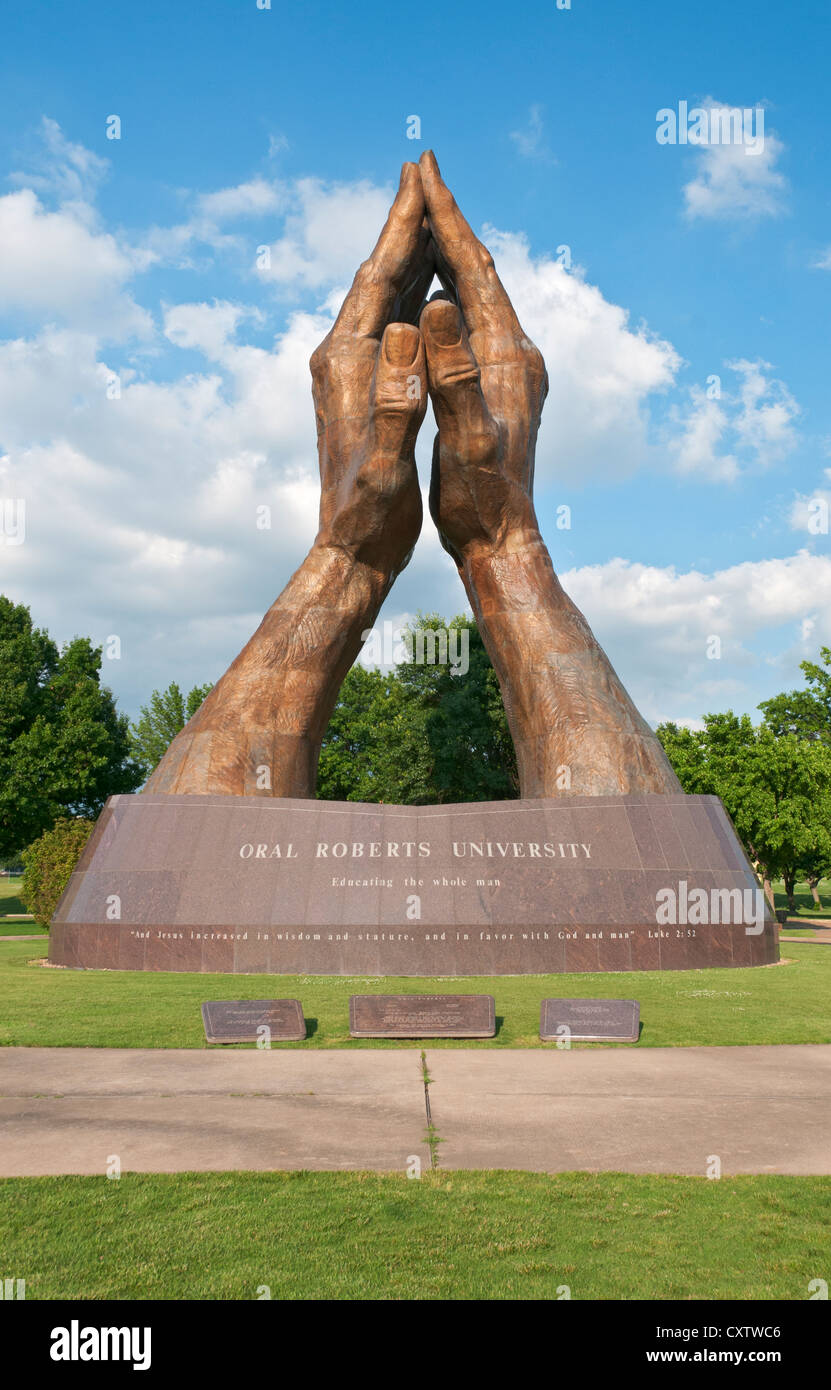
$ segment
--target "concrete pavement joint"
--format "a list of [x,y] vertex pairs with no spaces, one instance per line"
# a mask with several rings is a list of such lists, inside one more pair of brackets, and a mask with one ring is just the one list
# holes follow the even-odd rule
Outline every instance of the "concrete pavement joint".
[[442,1142],[433,1123],[432,1118],[429,1090],[432,1079],[429,1074],[427,1065],[426,1052],[422,1050],[420,1056],[424,1092],[427,1127],[425,1138],[430,1154],[431,1170],[438,1169],[438,1144]]
[[212,1054],[183,1050],[0,1048],[0,1175],[100,1172],[106,1155],[120,1153],[124,1170],[159,1172],[304,1168],[397,1170],[403,1154],[421,1153],[422,1165],[448,1173],[459,1168],[703,1173],[708,1155],[720,1155],[724,1172],[831,1173],[831,1044],[547,1052],[528,1050],[425,1049]]

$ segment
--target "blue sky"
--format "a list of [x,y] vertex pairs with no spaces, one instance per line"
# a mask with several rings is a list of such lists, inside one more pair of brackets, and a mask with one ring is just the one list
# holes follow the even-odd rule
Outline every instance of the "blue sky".
[[[120,656],[105,662],[105,677],[131,714],[155,686],[218,678],[314,539],[316,503],[314,432],[306,360],[381,225],[402,162],[430,145],[471,224],[488,242],[525,327],[545,353],[552,384],[540,438],[536,507],[556,566],[647,718],[697,719],[706,709],[753,709],[760,698],[800,682],[798,662],[831,640],[831,567],[828,533],[811,531],[812,505],[831,500],[828,333],[831,280],[831,185],[824,108],[831,14],[825,2],[676,8],[650,0],[435,7],[230,3],[83,3],[70,9],[11,0],[0,64],[6,114],[0,144],[0,499],[25,502],[25,543],[0,542],[0,586],[56,636],[120,637]],[[764,110],[764,148],[657,144],[656,114],[683,101],[709,111],[725,106]],[[427,521],[413,562],[395,586],[382,617],[464,608],[464,594]],[[428,415],[418,448],[425,483],[433,429]],[[258,505],[272,507],[272,529],[254,529]],[[271,247],[271,271],[255,268],[260,245]],[[121,139],[106,139],[108,116],[121,118]],[[560,505],[571,507],[571,529],[556,527]],[[406,138],[410,115],[421,119],[421,139]]]

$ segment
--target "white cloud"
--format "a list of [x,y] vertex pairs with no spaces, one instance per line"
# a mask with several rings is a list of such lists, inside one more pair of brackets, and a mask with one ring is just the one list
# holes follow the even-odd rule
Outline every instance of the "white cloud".
[[697,474],[715,481],[733,481],[739,473],[738,464],[734,454],[719,452],[719,447],[728,427],[728,415],[720,401],[709,397],[702,388],[695,386],[690,391],[691,405],[686,413],[677,412],[674,418],[680,423],[680,431],[670,442],[670,450],[674,454],[676,470],[682,474]]
[[[385,222],[395,192],[391,187],[380,188],[364,180],[349,184],[306,178],[290,183],[279,183],[259,178],[228,188],[196,196],[188,220],[170,227],[155,226],[147,230],[142,242],[148,263],[167,263],[187,270],[198,265],[195,247],[208,248],[210,252],[232,253],[240,265],[257,276],[258,283],[270,283],[295,297],[310,290],[323,292],[338,284],[343,294],[358,267],[372,249]],[[259,243],[270,247],[270,266],[260,267],[255,254],[259,247],[249,233],[233,229],[236,221],[262,218],[269,229],[257,234]],[[274,236],[268,224],[278,219],[281,232]]]
[[536,472],[541,484],[553,478],[570,482],[624,476],[642,467],[649,452],[647,402],[651,394],[664,391],[672,384],[681,360],[672,345],[642,328],[631,329],[626,310],[606,300],[598,288],[587,283],[577,271],[567,272],[558,260],[531,257],[525,236],[485,228],[483,235],[496,260],[497,269],[526,331],[543,353],[551,382],[539,437]]
[[694,475],[714,481],[733,482],[742,472],[770,467],[785,458],[796,445],[795,421],[800,409],[784,383],[767,375],[772,369],[768,362],[739,359],[724,364],[738,377],[734,390],[723,389],[720,378],[711,378],[707,390],[696,385],[690,389],[690,406],[685,410],[673,410],[672,417],[676,431],[668,444],[677,472],[683,475]]
[[[793,635],[788,651],[780,652],[776,664],[789,679],[797,662],[831,641],[831,558],[802,551],[791,557],[741,563],[710,575],[694,570],[681,574],[673,567],[654,567],[617,558],[602,565],[582,567],[560,575],[564,587],[585,615],[642,713],[650,720],[697,720],[706,711],[736,702],[740,708],[755,702],[750,692],[767,659],[753,654],[751,644],[764,645],[765,635],[783,627]],[[721,659],[708,659],[708,638],[721,638]]]
[[170,265],[180,269],[204,268],[212,260],[211,253],[231,253],[248,265],[253,263],[253,249],[249,232],[227,231],[227,225],[248,219],[267,218],[287,209],[290,203],[290,191],[274,181],[258,177],[239,184],[203,194],[183,193],[190,205],[190,214],[185,221],[169,226],[154,225],[146,229],[141,239],[141,251],[145,265]]
[[136,304],[125,287],[137,267],[129,247],[119,244],[111,234],[93,232],[69,207],[56,212],[47,211],[31,189],[23,189],[0,198],[0,312],[21,314],[96,332],[105,337],[119,339],[134,335],[147,337],[153,330],[152,316]]
[[545,142],[544,135],[543,109],[541,105],[533,104],[529,110],[527,123],[524,128],[510,132],[510,138],[522,158],[549,163],[556,163]]
[[[169,257],[183,263],[200,237],[212,242],[211,250],[237,243],[232,226],[241,217],[271,216],[284,196],[275,184],[255,180],[193,199],[193,216],[178,228],[156,229],[140,251],[94,229],[93,209],[80,219],[73,208],[48,211],[29,188],[0,199],[0,229],[6,254],[0,265],[2,302],[41,324],[35,334],[0,342],[0,415],[3,425],[0,494],[26,500],[27,543],[3,549],[3,591],[32,605],[37,619],[61,638],[88,631],[99,642],[113,632],[122,636],[124,657],[105,672],[130,707],[176,675],[186,683],[216,677],[234,656],[305,554],[317,530],[319,479],[308,359],[330,327],[342,292],[332,287],[338,277],[347,282],[372,247],[386,217],[393,192],[362,183],[352,188],[305,181],[287,194],[282,212],[291,214],[280,243],[284,254],[293,243],[306,266],[301,280],[320,285],[323,309],[292,313],[270,350],[239,341],[242,323],[266,324],[262,309],[226,299],[163,304],[163,328],[168,344],[204,355],[206,369],[181,375],[162,380],[146,379],[132,364],[101,350],[101,339],[153,328],[150,315],[134,306],[122,286],[139,269]],[[429,533],[408,573],[426,606],[438,606],[441,573],[459,587],[451,564]],[[107,389],[114,371],[120,375],[120,397],[110,400]]]
[[46,194],[54,194],[61,202],[88,205],[94,196],[98,186],[109,170],[109,161],[80,144],[70,142],[64,135],[58,123],[52,119],[44,116],[39,127],[39,143],[29,163],[28,171],[15,171],[10,176],[10,182]]
[[166,337],[178,347],[199,350],[209,361],[221,361],[226,357],[229,340],[233,337],[240,322],[246,319],[264,320],[262,313],[252,307],[224,301],[214,301],[213,304],[201,303],[185,303],[173,306],[164,306],[164,332]]
[[[721,219],[749,219],[779,215],[785,210],[788,185],[785,177],[777,166],[786,147],[773,131],[764,130],[762,139],[756,145],[743,143],[709,143],[690,147],[696,149],[698,168],[696,176],[684,186],[685,211],[690,218]],[[731,109],[724,103],[706,99],[699,108],[708,113],[710,124],[720,116],[725,117]],[[764,118],[763,107],[755,109],[755,123]]]
[[[50,600],[51,610],[72,612],[73,597],[82,612],[103,602],[133,611],[138,579],[142,593],[154,595],[146,611],[149,626],[205,612],[205,608],[251,607],[251,588],[270,603],[316,532],[318,485],[307,359],[330,321],[296,314],[272,351],[235,345],[227,339],[242,311],[238,306],[184,306],[167,311],[168,331],[184,345],[200,346],[219,358],[219,371],[162,382],[139,380],[133,372],[122,372],[121,397],[108,400],[106,387],[111,367],[98,359],[94,338],[54,331],[0,345],[0,409],[4,422],[6,492],[27,498],[28,538],[20,553],[36,594],[49,589],[55,562],[66,568],[65,580]],[[190,555],[177,592],[171,592],[165,577],[170,564]],[[272,531],[256,530],[257,506],[271,506]]]
[[292,191],[292,204],[285,221],[283,234],[271,245],[271,268],[262,272],[263,277],[286,287],[314,289],[335,283],[349,284],[358,267],[371,251],[386,220],[394,194],[392,187],[380,188],[364,180],[351,184],[328,184],[318,179],[306,178],[298,181]]
[[760,465],[767,466],[780,461],[792,450],[796,442],[793,424],[800,410],[793,397],[781,381],[767,378],[765,373],[772,370],[771,364],[760,360],[755,362],[739,359],[726,364],[741,376],[740,395],[741,408],[735,422],[735,428],[741,446],[752,451]]
[[199,213],[211,223],[219,223],[228,220],[276,211],[281,205],[283,198],[277,185],[260,177],[238,185],[198,196],[197,203]]
[[126,286],[145,263],[141,250],[101,229],[92,200],[110,162],[81,145],[67,140],[56,121],[44,117],[38,130],[38,142],[29,162],[29,171],[12,173],[9,181],[22,186],[16,191],[0,197],[0,313],[17,316],[26,322],[48,322],[74,331],[92,332],[111,341],[135,336],[146,338],[153,333],[153,317],[136,303]]
[[[244,342],[245,325],[266,326],[265,310],[230,298],[160,305],[170,370],[164,380],[147,379],[123,349],[102,348],[102,339],[152,333],[153,318],[129,297],[130,278],[163,252],[148,239],[143,252],[98,228],[92,208],[49,211],[30,187],[0,198],[0,301],[36,322],[32,334],[0,342],[0,418],[3,422],[0,494],[26,499],[27,543],[2,549],[4,591],[33,607],[35,619],[63,639],[84,631],[101,643],[111,632],[121,635],[124,655],[104,672],[131,710],[158,685],[215,679],[242,646],[307,550],[316,532],[319,487],[308,359],[329,328],[350,277],[375,243],[393,193],[370,184],[332,185],[308,178],[293,186],[253,180],[192,199],[191,221],[158,232],[175,256],[186,258],[200,235],[212,248],[245,245],[232,228],[237,218],[283,218],[273,245],[271,279],[277,289],[311,290],[322,307],[291,313],[269,349]],[[827,622],[827,571],[811,556],[769,568],[739,566],[715,576],[681,574],[619,561],[563,576],[649,716],[697,719],[704,709],[741,696],[752,661],[747,636],[786,623],[815,646]],[[546,357],[551,383],[538,450],[538,478],[579,481],[626,476],[656,456],[649,438],[649,404],[673,385],[681,360],[671,344],[639,327],[582,276],[545,257],[533,258],[522,235],[496,231],[485,234],[521,320]],[[738,383],[713,416],[682,424],[676,459],[705,472],[709,460],[772,461],[789,448],[795,405],[766,364],[740,360],[731,365]],[[392,591],[386,617],[435,610],[449,615],[467,607],[453,564],[443,551],[425,507],[425,525],[412,562]],[[101,175],[69,147],[56,185],[74,196]],[[724,632],[723,663],[706,663],[702,635]],[[427,421],[417,445],[422,481],[428,476],[433,424]],[[203,354],[204,368],[177,375],[176,348]],[[121,377],[120,399],[107,398],[112,371]],[[256,526],[262,507],[270,507],[271,529]]]
[[[26,500],[26,544],[1,549],[3,593],[31,606],[36,620],[60,639],[87,632],[99,643],[114,632],[122,637],[123,658],[104,670],[129,710],[175,677],[187,685],[218,677],[240,649],[306,553],[316,533],[320,489],[308,358],[331,326],[330,314],[294,313],[270,351],[233,341],[238,324],[253,312],[248,306],[222,302],[168,306],[165,330],[172,343],[208,354],[213,369],[159,383],[123,369],[120,399],[108,399],[106,388],[114,362],[101,361],[94,336],[49,329],[34,338],[0,343],[0,406],[5,454],[0,461],[0,496]],[[429,519],[414,558],[391,601],[425,609],[462,609],[466,598]],[[260,526],[266,507],[270,526]]]
[[828,535],[831,528],[831,485],[831,468],[824,469],[824,477],[827,485],[818,487],[809,495],[798,493],[790,509],[789,522],[792,529],[806,532],[811,535]]

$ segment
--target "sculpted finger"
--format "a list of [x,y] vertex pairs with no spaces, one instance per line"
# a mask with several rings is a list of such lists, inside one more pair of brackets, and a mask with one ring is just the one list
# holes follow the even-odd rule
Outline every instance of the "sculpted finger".
[[375,449],[395,460],[411,453],[427,405],[427,373],[424,346],[420,332],[414,325],[402,323],[389,324],[384,332],[373,382],[371,401]]
[[399,294],[394,307],[392,321],[416,325],[428,291],[436,273],[435,247],[427,218],[424,217],[420,234],[419,243],[413,263],[410,268],[410,277]]
[[421,157],[419,165],[427,210],[440,264],[445,267],[445,274],[455,287],[469,330],[473,333],[483,330],[514,336],[523,334],[510,300],[495,270],[492,255],[475,235],[442,178],[433,151],[426,151]]
[[436,274],[442,286],[444,297],[448,298],[457,303],[460,302],[453,273],[440,251],[434,239],[433,243],[436,268]]
[[378,338],[392,317],[396,301],[416,276],[425,248],[424,222],[425,212],[424,195],[417,164],[405,163],[402,168],[399,189],[380,237],[371,255],[360,267],[341,309],[332,333],[333,337],[347,334]]
[[496,427],[490,416],[480,385],[480,369],[467,335],[459,307],[448,299],[434,299],[423,309],[420,324],[426,352],[429,388],[444,450],[451,449],[468,462],[473,454],[480,458],[494,446],[496,439]]
[[428,501],[430,513],[438,529],[440,543],[461,570],[463,562],[461,554],[444,531],[442,524],[442,517],[445,506],[446,493],[445,480],[449,470],[442,468],[441,436],[437,434],[434,440]]

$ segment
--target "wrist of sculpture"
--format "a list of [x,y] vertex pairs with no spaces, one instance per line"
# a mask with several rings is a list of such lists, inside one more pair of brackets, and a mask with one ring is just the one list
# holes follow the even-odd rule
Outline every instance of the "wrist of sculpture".
[[360,562],[345,548],[317,542],[266,615],[255,633],[186,727],[177,735],[146,785],[145,791],[184,794],[258,795],[309,798],[315,795],[319,749],[343,679],[360,651],[365,630],[373,624],[391,582],[391,576]]
[[570,601],[559,583],[547,548],[534,518],[508,528],[495,539],[472,541],[461,552],[460,575],[470,598],[486,625],[497,620],[501,613],[533,612],[544,609],[551,628],[562,612],[565,632],[567,626],[565,620]]
[[677,791],[680,786],[652,729],[639,714],[579,610],[561,587],[540,532],[533,526],[514,529],[494,544],[471,546],[462,558],[461,573],[484,643],[498,677],[517,756],[521,797],[551,797],[566,794],[602,795]]

